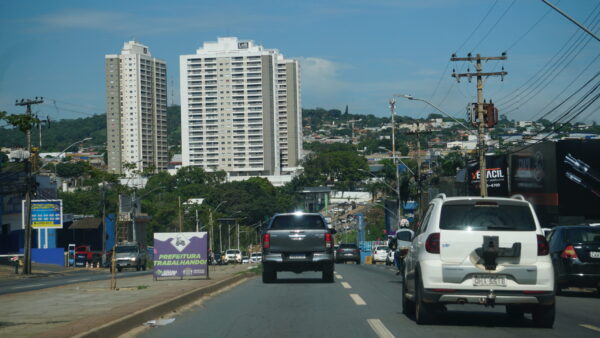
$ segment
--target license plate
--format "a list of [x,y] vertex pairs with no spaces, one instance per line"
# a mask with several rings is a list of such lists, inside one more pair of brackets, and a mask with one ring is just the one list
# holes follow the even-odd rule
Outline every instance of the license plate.
[[305,259],[306,257],[306,255],[302,254],[292,254],[287,258],[292,259]]
[[600,258],[600,252],[595,251],[591,251],[590,253],[590,257],[593,258]]
[[353,254],[349,253],[347,253],[343,255],[347,256],[353,256]]
[[505,287],[506,285],[506,276],[500,275],[474,275],[473,280],[473,285],[476,286],[498,286]]

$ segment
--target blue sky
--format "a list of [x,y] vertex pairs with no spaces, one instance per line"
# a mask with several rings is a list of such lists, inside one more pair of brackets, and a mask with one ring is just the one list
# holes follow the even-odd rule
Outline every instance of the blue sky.
[[[475,100],[475,83],[457,82],[450,76],[452,68],[465,73],[468,64],[448,61],[453,52],[463,57],[468,51],[491,57],[507,51],[508,61],[484,63],[484,71],[499,71],[502,65],[509,74],[505,79],[489,78],[485,83],[484,97],[493,100],[510,119],[523,120],[541,116],[573,92],[600,70],[600,44],[542,2],[535,0],[449,0],[231,1],[1,1],[0,9],[0,110],[21,114],[24,108],[13,106],[16,99],[43,96],[47,102],[34,108],[43,116],[49,115],[53,119],[73,118],[105,112],[104,55],[119,53],[125,41],[134,39],[150,47],[152,55],[167,62],[169,83],[169,102],[179,103],[179,55],[194,53],[205,41],[216,41],[217,37],[233,36],[254,41],[267,48],[280,50],[286,57],[299,59],[302,67],[302,107],[309,108],[344,109],[347,104],[351,113],[389,116],[388,102],[393,94],[410,94],[430,101],[454,116],[464,116],[467,103]],[[561,1],[550,0],[563,10],[598,34],[600,22],[600,0]],[[398,98],[397,114],[423,118],[434,110],[421,103]],[[576,119],[600,121],[600,105],[596,102]],[[547,116],[551,119],[568,109],[569,101]],[[598,83],[600,76],[590,83]]]

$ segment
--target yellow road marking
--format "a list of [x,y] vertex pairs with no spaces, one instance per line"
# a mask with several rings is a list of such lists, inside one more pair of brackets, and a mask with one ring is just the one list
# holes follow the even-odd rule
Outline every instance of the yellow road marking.
[[595,331],[600,332],[600,328],[589,324],[581,324],[579,325],[585,328],[590,329]]
[[357,294],[350,294],[351,299],[352,298],[356,305],[366,305],[366,302]]
[[351,289],[351,287],[349,283],[345,282],[341,282],[341,284],[344,288],[349,289]]
[[379,319],[367,319],[368,323],[375,333],[381,338],[393,338],[395,337],[385,326]]

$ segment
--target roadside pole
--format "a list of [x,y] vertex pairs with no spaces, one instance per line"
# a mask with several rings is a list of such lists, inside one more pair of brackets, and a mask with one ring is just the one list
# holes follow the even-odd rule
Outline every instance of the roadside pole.
[[31,242],[32,236],[31,213],[31,202],[33,190],[35,186],[34,183],[34,177],[32,174],[32,155],[31,130],[34,121],[32,113],[31,106],[35,104],[40,104],[44,102],[42,97],[38,99],[37,96],[34,100],[26,99],[22,99],[14,104],[17,106],[26,106],[26,121],[24,121],[26,125],[25,131],[27,144],[28,158],[26,162],[26,202],[25,201],[26,210],[22,210],[22,212],[26,212],[25,218],[24,249],[24,259],[23,274],[31,274]]
[[454,53],[451,58],[451,61],[476,61],[476,73],[457,73],[453,72],[452,76],[459,82],[461,77],[467,77],[470,83],[472,77],[476,75],[477,83],[477,106],[478,128],[478,141],[480,184],[480,193],[481,197],[488,197],[487,184],[487,175],[485,155],[487,148],[485,140],[486,132],[486,126],[484,110],[483,83],[483,77],[496,76],[500,76],[502,80],[507,73],[502,66],[502,72],[497,72],[483,73],[482,68],[481,61],[496,60],[507,60],[506,52],[500,56],[490,57],[483,57],[478,54],[473,58],[470,53],[465,57],[457,57]]

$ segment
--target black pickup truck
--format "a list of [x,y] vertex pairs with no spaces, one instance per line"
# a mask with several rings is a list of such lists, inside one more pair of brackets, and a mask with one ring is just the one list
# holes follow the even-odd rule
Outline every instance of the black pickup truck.
[[322,271],[322,278],[324,282],[333,282],[334,264],[334,253],[333,249],[335,229],[329,229],[323,216],[317,213],[288,213],[273,215],[262,236],[263,256],[262,264],[263,270],[263,283],[270,283],[276,281],[278,271],[292,271],[296,273],[307,271]]

